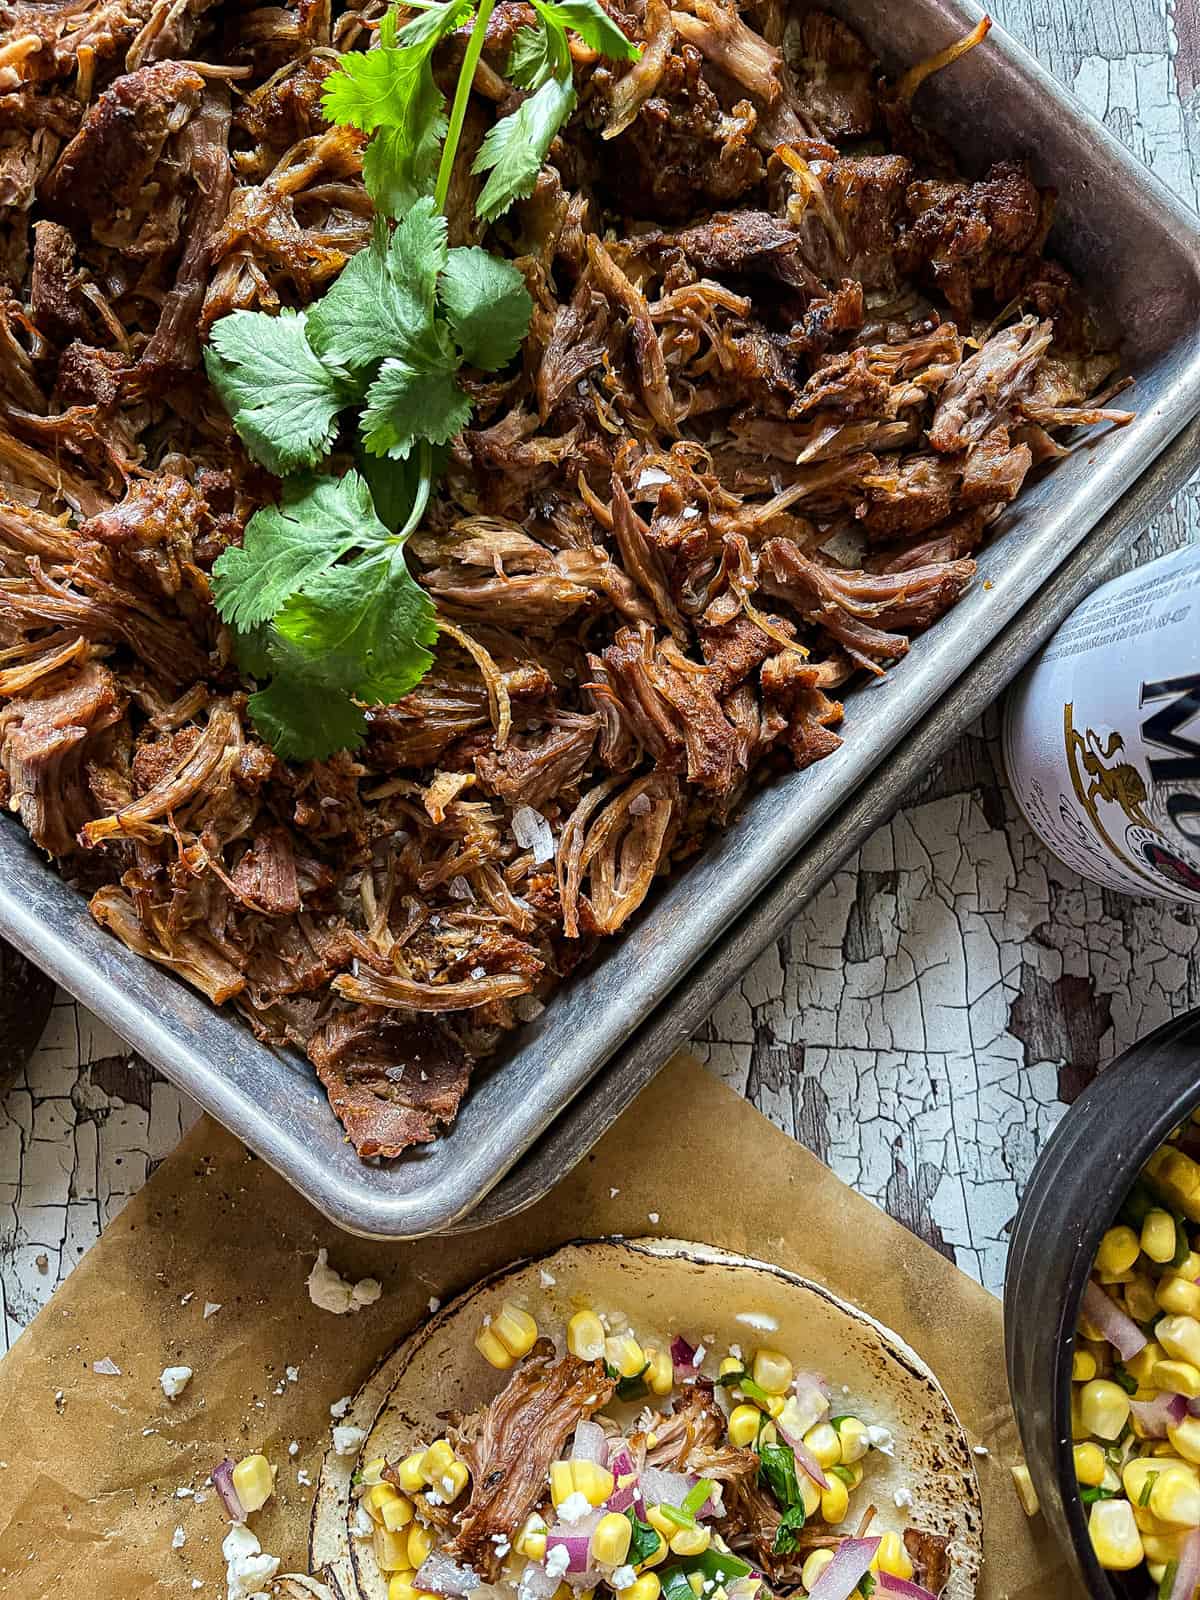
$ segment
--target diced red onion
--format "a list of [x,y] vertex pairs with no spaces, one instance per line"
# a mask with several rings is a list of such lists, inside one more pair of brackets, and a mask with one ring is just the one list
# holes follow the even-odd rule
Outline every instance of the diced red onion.
[[1186,1407],[1188,1414],[1194,1417],[1200,1416],[1200,1398],[1195,1399],[1189,1399],[1186,1403]]
[[635,1467],[631,1453],[623,1443],[616,1453],[608,1463],[609,1470],[618,1478],[635,1473]]
[[1130,1410],[1144,1436],[1150,1438],[1166,1438],[1169,1426],[1177,1425],[1188,1413],[1188,1403],[1183,1395],[1171,1393],[1161,1393],[1152,1400],[1143,1402],[1131,1399]]
[[832,1397],[832,1390],[830,1385],[824,1377],[819,1374],[808,1371],[798,1371],[793,1374],[792,1386],[794,1393],[799,1394],[809,1388],[817,1390],[828,1400]]
[[810,1600],[848,1600],[867,1572],[881,1542],[881,1538],[845,1539],[838,1548],[831,1563],[827,1566],[810,1592]]
[[824,1490],[830,1488],[829,1481],[816,1457],[800,1438],[782,1425],[781,1419],[776,1418],[776,1427],[779,1434],[792,1449],[796,1462],[815,1483]]
[[1193,1529],[1181,1541],[1178,1548],[1178,1564],[1175,1575],[1167,1600],[1192,1600],[1200,1580],[1200,1529]]
[[556,1525],[547,1532],[546,1552],[548,1557],[552,1549],[565,1546],[568,1558],[566,1573],[582,1572],[588,1569],[590,1562],[590,1546],[592,1534],[599,1520],[599,1516],[582,1519],[579,1523],[568,1525]]
[[648,1506],[664,1504],[681,1507],[685,1498],[700,1480],[687,1474],[647,1467],[642,1472],[639,1485],[641,1494]]
[[577,1425],[572,1448],[572,1459],[590,1461],[604,1467],[607,1456],[607,1438],[601,1425],[590,1420],[583,1420]]
[[635,1488],[633,1484],[623,1487],[618,1486],[610,1496],[606,1504],[606,1509],[611,1512],[623,1513],[635,1505],[636,1497]]
[[671,1342],[671,1356],[673,1364],[675,1381],[680,1382],[689,1380],[696,1377],[695,1348],[679,1334]]
[[214,1487],[231,1519],[235,1522],[245,1522],[246,1512],[242,1505],[233,1481],[234,1461],[230,1458],[226,1458],[213,1469],[210,1475]]
[[937,1600],[936,1596],[928,1589],[912,1581],[888,1573],[880,1572],[878,1579],[879,1589],[883,1592],[905,1597],[909,1600]]
[[1148,1341],[1135,1322],[1094,1282],[1089,1281],[1082,1299],[1082,1313],[1117,1350],[1123,1361],[1128,1362],[1145,1347]]
[[426,1558],[418,1570],[414,1587],[419,1587],[422,1591],[450,1597],[454,1600],[471,1593],[480,1586],[481,1579],[471,1568],[460,1564],[441,1552],[434,1549]]

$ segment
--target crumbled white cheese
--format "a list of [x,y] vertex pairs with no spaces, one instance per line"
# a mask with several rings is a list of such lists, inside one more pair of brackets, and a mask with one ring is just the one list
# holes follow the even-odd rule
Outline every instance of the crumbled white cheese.
[[203,1312],[203,1319],[206,1320],[219,1312],[222,1308],[222,1303],[210,1302],[205,1301]]
[[300,1468],[297,1473],[297,1483],[306,1487],[311,1486],[311,1479],[310,1475],[306,1469]]
[[363,1505],[358,1504],[355,1509],[355,1514],[353,1524],[353,1531],[356,1536],[362,1538],[372,1538],[375,1524]]
[[770,1314],[754,1311],[747,1311],[735,1313],[735,1320],[759,1331],[768,1332],[778,1331],[779,1325],[778,1320]]
[[346,1395],[331,1404],[329,1408],[330,1416],[336,1420],[344,1418],[348,1411],[352,1402],[352,1396]]
[[894,1442],[891,1430],[884,1426],[872,1423],[867,1426],[865,1435],[868,1445],[883,1454],[890,1457],[894,1456]]
[[364,1278],[352,1285],[329,1265],[327,1249],[321,1248],[318,1253],[313,1267],[306,1281],[310,1299],[317,1308],[339,1315],[354,1312],[379,1300],[383,1288],[377,1279]]
[[357,1452],[366,1439],[366,1430],[357,1426],[341,1424],[334,1427],[332,1431],[333,1450],[338,1456],[349,1456]]
[[618,1187],[610,1187],[610,1198],[614,1198],[618,1195],[620,1191]]
[[299,1381],[300,1369],[296,1366],[287,1366],[285,1369],[285,1375],[288,1382],[293,1384]]
[[183,1393],[193,1376],[193,1369],[183,1365],[166,1367],[160,1375],[160,1385],[165,1396],[172,1400],[177,1399]]
[[428,1310],[431,1315],[435,1314],[440,1309],[441,1303],[440,1299],[436,1296],[431,1296],[428,1302]]
[[121,1376],[121,1369],[107,1356],[93,1363],[93,1372],[98,1375],[115,1376]]
[[730,1344],[730,1355],[740,1361],[744,1359],[741,1346],[736,1343]]
[[911,1509],[914,1505],[914,1499],[911,1489],[902,1486],[893,1493],[893,1501],[897,1509]]
[[194,1489],[188,1486],[179,1486],[174,1493],[175,1498],[182,1499],[194,1498],[195,1493]]
[[226,1577],[228,1600],[246,1600],[259,1593],[275,1578],[280,1566],[280,1559],[263,1553],[259,1539],[243,1524],[239,1523],[231,1527],[222,1544],[222,1551],[227,1563]]
[[632,1565],[623,1565],[614,1570],[609,1581],[614,1591],[620,1592],[629,1588],[636,1582],[636,1574]]
[[495,1547],[497,1557],[502,1558],[508,1554],[511,1549],[511,1545],[507,1535],[501,1533],[491,1534],[491,1540]]
[[657,1225],[660,1219],[660,1215],[657,1211],[653,1211],[647,1214],[651,1224]]
[[558,1507],[558,1518],[560,1522],[570,1525],[579,1522],[589,1515],[593,1508],[585,1495],[579,1491],[574,1491],[566,1497]]
[[557,1281],[553,1274],[544,1268],[541,1268],[539,1274],[540,1282],[542,1287],[547,1288],[554,1287]]
[[424,1497],[426,1502],[435,1506],[440,1506],[446,1503],[444,1499],[434,1489],[430,1488],[425,1493]]
[[182,1525],[175,1527],[172,1539],[172,1549],[179,1550],[183,1548],[186,1541],[186,1532]]
[[289,1456],[293,1458],[299,1454],[300,1448],[298,1441],[294,1440],[289,1443],[288,1450]]
[[547,1575],[554,1578],[562,1578],[569,1567],[569,1553],[566,1544],[554,1544],[547,1549],[544,1566]]

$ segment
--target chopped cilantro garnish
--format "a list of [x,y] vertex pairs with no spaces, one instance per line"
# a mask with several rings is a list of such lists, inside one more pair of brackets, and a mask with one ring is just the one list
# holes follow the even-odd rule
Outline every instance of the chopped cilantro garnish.
[[1156,1480],[1160,1474],[1156,1472],[1148,1472],[1138,1502],[1140,1508],[1148,1507]]
[[1124,1367],[1120,1362],[1115,1362],[1113,1369],[1113,1377],[1115,1382],[1130,1395],[1134,1394],[1138,1387],[1137,1381]]
[[803,1503],[798,1503],[785,1512],[777,1530],[772,1549],[774,1554],[791,1554],[798,1548],[798,1533],[803,1529],[806,1518]]
[[700,1478],[697,1483],[688,1493],[682,1502],[682,1510],[695,1517],[709,1499],[716,1487],[714,1480],[704,1478]]
[[677,1527],[690,1529],[696,1527],[696,1521],[692,1512],[664,1503],[658,1506],[658,1512]]
[[1080,1499],[1083,1504],[1090,1505],[1100,1500],[1106,1500],[1115,1496],[1116,1491],[1097,1486],[1088,1486],[1080,1489]]
[[796,1474],[794,1453],[789,1445],[776,1443],[761,1445],[759,1478],[766,1481],[781,1508],[786,1512],[802,1500]]
[[640,1520],[632,1509],[628,1509],[625,1514],[631,1525],[632,1533],[627,1559],[628,1564],[635,1567],[656,1555],[662,1542],[661,1536],[656,1529]]

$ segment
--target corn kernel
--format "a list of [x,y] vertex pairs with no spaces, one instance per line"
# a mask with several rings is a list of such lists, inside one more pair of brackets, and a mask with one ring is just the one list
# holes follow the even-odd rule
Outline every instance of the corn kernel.
[[361,1471],[360,1481],[363,1486],[370,1486],[383,1482],[382,1473],[387,1464],[384,1457],[377,1457],[365,1464]]
[[575,1489],[583,1494],[594,1508],[603,1505],[613,1493],[615,1486],[615,1479],[612,1473],[595,1462],[587,1460],[572,1461],[572,1475]]
[[1089,1534],[1097,1559],[1102,1567],[1109,1570],[1130,1570],[1140,1564],[1145,1554],[1141,1537],[1128,1502],[1118,1499],[1097,1502],[1092,1506],[1089,1521]]
[[566,1460],[555,1460],[550,1463],[549,1474],[552,1501],[556,1508],[574,1492],[573,1462]]
[[806,1473],[798,1472],[797,1479],[802,1499],[806,1520],[817,1515],[821,1507],[821,1489]]
[[793,1367],[789,1359],[779,1352],[767,1349],[760,1349],[755,1352],[752,1369],[752,1376],[755,1383],[769,1395],[785,1395],[792,1381]]
[[444,1437],[432,1443],[421,1458],[420,1469],[424,1482],[431,1485],[436,1484],[438,1479],[446,1472],[455,1459],[452,1447]]
[[570,1353],[580,1359],[590,1361],[599,1359],[604,1355],[605,1341],[605,1332],[598,1316],[592,1311],[580,1311],[571,1317],[567,1326],[567,1345]]
[[434,1537],[431,1531],[419,1523],[414,1521],[410,1526],[406,1546],[409,1565],[415,1570],[421,1567],[434,1548]]
[[624,1563],[628,1554],[632,1533],[631,1521],[622,1513],[608,1513],[600,1519],[593,1533],[590,1548],[591,1557],[599,1565],[617,1567]]
[[728,1434],[732,1445],[744,1447],[752,1443],[757,1435],[761,1420],[761,1413],[756,1407],[749,1404],[740,1404],[732,1410],[728,1424]]
[[677,1530],[677,1525],[664,1515],[658,1505],[647,1507],[646,1519],[648,1523],[668,1544],[672,1536]]
[[1155,1208],[1148,1211],[1143,1221],[1140,1238],[1141,1250],[1155,1263],[1165,1265],[1173,1260],[1177,1246],[1176,1226],[1173,1218],[1168,1212]]
[[415,1571],[410,1569],[403,1569],[390,1575],[388,1586],[388,1600],[412,1600],[417,1593],[413,1586],[412,1581],[415,1576]]
[[1075,1446],[1073,1451],[1074,1465],[1077,1481],[1086,1486],[1097,1487],[1103,1482],[1106,1464],[1103,1452],[1095,1443],[1086,1443]]
[[1166,1315],[1155,1326],[1155,1338],[1170,1357],[1188,1362],[1195,1366],[1200,1366],[1200,1321],[1189,1315]]
[[803,1437],[803,1443],[816,1459],[822,1468],[827,1468],[839,1463],[841,1459],[841,1444],[837,1431],[827,1422],[818,1424],[808,1430]]
[[848,1416],[841,1419],[836,1425],[840,1446],[842,1464],[850,1464],[859,1460],[868,1453],[869,1445],[866,1427],[858,1417]]
[[274,1475],[271,1467],[263,1454],[249,1455],[237,1463],[232,1472],[232,1481],[242,1507],[248,1514],[260,1510],[274,1492]]
[[744,1362],[733,1356],[727,1356],[720,1362],[718,1371],[720,1377],[726,1377],[734,1373],[741,1373],[744,1369]]
[[1148,1506],[1133,1505],[1133,1511],[1134,1519],[1143,1538],[1148,1535],[1153,1536],[1160,1536],[1167,1535],[1175,1531],[1174,1526],[1156,1517]]
[[1160,1279],[1156,1289],[1155,1299],[1159,1307],[1168,1313],[1196,1317],[1200,1316],[1200,1286],[1174,1274],[1169,1274]]
[[803,1565],[801,1573],[801,1580],[804,1589],[810,1593],[834,1558],[834,1552],[827,1549],[816,1549],[808,1556]]
[[1149,1507],[1152,1513],[1163,1522],[1175,1527],[1200,1527],[1200,1484],[1194,1472],[1185,1467],[1169,1465],[1162,1468],[1151,1489]]
[[404,1495],[394,1492],[391,1498],[381,1507],[381,1518],[383,1523],[390,1531],[397,1532],[411,1524],[415,1518],[412,1502]]
[[382,1573],[390,1573],[410,1571],[407,1556],[407,1538],[401,1533],[396,1533],[379,1524],[375,1527],[373,1542],[376,1560]]
[[420,1492],[426,1485],[426,1480],[421,1467],[425,1452],[419,1450],[413,1452],[399,1463],[396,1469],[396,1477],[401,1488],[410,1493]]
[[1037,1494],[1027,1467],[1023,1462],[1009,1468],[1015,1489],[1023,1509],[1029,1518],[1038,1514],[1040,1506]]
[[698,1556],[708,1549],[711,1542],[711,1530],[706,1525],[698,1524],[693,1528],[676,1528],[669,1541],[671,1551],[678,1556],[687,1557]]
[[1154,1388],[1180,1394],[1190,1399],[1200,1398],[1200,1369],[1190,1363],[1168,1360],[1156,1362],[1153,1370],[1152,1381]]
[[761,1447],[778,1443],[778,1432],[773,1421],[766,1421],[758,1434],[758,1442]]
[[652,1394],[664,1398],[672,1393],[674,1380],[673,1373],[673,1365],[669,1352],[646,1347],[645,1356],[649,1364],[645,1374],[645,1381]]
[[1080,1393],[1080,1415],[1089,1433],[1104,1440],[1115,1440],[1121,1433],[1130,1415],[1130,1397],[1119,1385],[1108,1380],[1095,1379],[1082,1386]]
[[1155,1340],[1150,1340],[1138,1354],[1125,1363],[1126,1369],[1141,1387],[1151,1383],[1153,1370],[1156,1363],[1166,1357],[1166,1353],[1161,1345]]
[[854,1492],[862,1484],[865,1474],[862,1460],[848,1465],[841,1465],[837,1474],[847,1485],[850,1491]]
[[641,1346],[631,1335],[626,1334],[606,1338],[604,1350],[606,1362],[617,1369],[622,1378],[631,1378],[640,1374],[646,1363],[646,1358]]
[[382,1482],[369,1487],[362,1498],[362,1506],[376,1522],[385,1522],[384,1509],[390,1502],[401,1502],[409,1508],[409,1514],[406,1522],[412,1518],[411,1503],[389,1483]]
[[651,1572],[647,1572],[640,1575],[632,1585],[622,1591],[622,1600],[658,1600],[661,1589],[661,1583],[657,1575]]
[[826,1523],[833,1525],[839,1524],[846,1517],[849,1507],[849,1488],[840,1478],[834,1477],[829,1480],[829,1487],[821,1491],[820,1500],[822,1516]]
[[528,1312],[511,1302],[505,1300],[498,1315],[494,1318],[491,1326],[497,1338],[513,1358],[519,1359],[529,1353],[538,1337],[538,1328],[535,1320]]
[[1159,1314],[1159,1308],[1155,1297],[1157,1285],[1156,1280],[1143,1273],[1134,1273],[1123,1288],[1122,1295],[1125,1308],[1133,1320],[1142,1323],[1154,1320]]
[[1179,1559],[1180,1536],[1176,1531],[1168,1536],[1143,1535],[1143,1546],[1147,1560],[1166,1563]]
[[703,1586],[705,1581],[702,1574],[698,1571],[687,1574],[687,1582],[697,1600],[703,1600],[704,1591]]
[[1190,1247],[1188,1252],[1179,1264],[1173,1268],[1174,1272],[1190,1281],[1194,1281],[1200,1277],[1200,1254]]
[[1122,1273],[1132,1269],[1140,1252],[1140,1241],[1133,1229],[1122,1224],[1106,1230],[1096,1253],[1096,1266],[1101,1273]]
[[1147,1561],[1147,1572],[1152,1584],[1161,1585],[1166,1574],[1167,1568],[1166,1564],[1155,1563]]
[[473,1341],[476,1349],[493,1368],[502,1371],[509,1370],[514,1364],[514,1357],[499,1338],[492,1325],[484,1325],[479,1329]]
[[1072,1355],[1072,1369],[1071,1378],[1073,1382],[1088,1382],[1097,1375],[1097,1365],[1095,1357],[1089,1351],[1077,1350]]
[[445,1504],[450,1504],[462,1493],[469,1481],[469,1473],[465,1463],[455,1459],[446,1470],[436,1481],[434,1488]]
[[913,1564],[899,1534],[893,1531],[887,1531],[880,1537],[880,1541],[873,1564],[880,1571],[905,1580],[912,1581],[914,1570]]
[[1168,1146],[1161,1146],[1147,1162],[1145,1170],[1165,1197],[1192,1222],[1200,1221],[1200,1167],[1182,1151]]
[[1189,1462],[1200,1463],[1200,1419],[1187,1416],[1177,1425],[1168,1424],[1168,1438],[1180,1456]]

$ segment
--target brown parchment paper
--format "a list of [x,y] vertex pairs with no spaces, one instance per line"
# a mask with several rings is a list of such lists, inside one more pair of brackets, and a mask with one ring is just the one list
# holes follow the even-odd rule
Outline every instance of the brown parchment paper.
[[[204,1480],[220,1458],[260,1448],[279,1467],[276,1498],[252,1521],[264,1549],[283,1558],[283,1571],[303,1569],[312,1488],[330,1438],[330,1404],[354,1392],[384,1352],[425,1314],[431,1295],[444,1299],[507,1260],[583,1235],[652,1233],[700,1240],[770,1260],[812,1276],[898,1330],[936,1370],[972,1441],[987,1450],[976,1457],[985,1510],[985,1568],[979,1600],[1028,1600],[1080,1594],[1040,1520],[1025,1519],[1008,1477],[1019,1443],[1006,1392],[999,1302],[862,1197],[691,1059],[680,1055],[645,1091],[588,1158],[543,1202],[513,1221],[459,1237],[389,1247],[340,1234],[219,1126],[205,1118],[124,1210],[0,1364],[0,1593],[8,1600],[129,1600],[150,1595],[224,1597],[223,1511]],[[304,1282],[320,1245],[345,1277],[377,1276],[384,1289],[381,1301],[353,1315],[337,1317],[312,1306]],[[168,1402],[158,1380],[167,1365],[190,1365],[196,1374],[180,1400]],[[94,1372],[107,1358],[120,1375]],[[182,1549],[171,1548],[176,1528],[185,1530]]]

